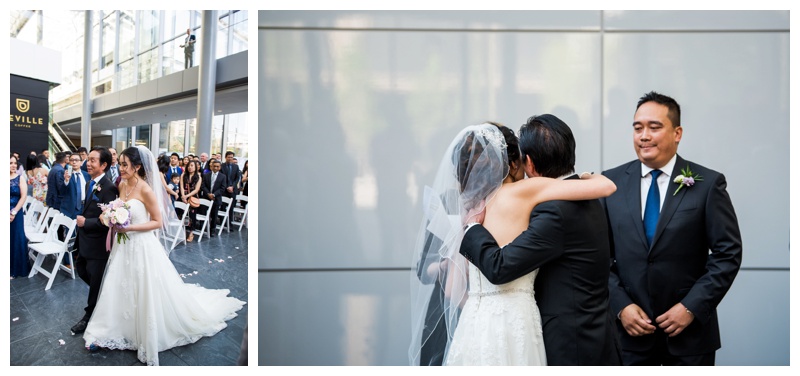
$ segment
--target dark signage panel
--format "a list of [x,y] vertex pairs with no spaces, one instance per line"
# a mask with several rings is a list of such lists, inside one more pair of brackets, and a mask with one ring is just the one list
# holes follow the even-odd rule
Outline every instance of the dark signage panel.
[[32,151],[39,153],[48,147],[48,124],[49,114],[48,93],[49,85],[41,81],[17,76],[11,75],[10,134],[11,152],[19,152],[21,156],[25,156]]

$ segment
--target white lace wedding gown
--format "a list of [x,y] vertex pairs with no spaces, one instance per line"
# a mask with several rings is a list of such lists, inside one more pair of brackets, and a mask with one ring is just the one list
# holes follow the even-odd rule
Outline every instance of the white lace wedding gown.
[[538,269],[509,283],[501,285],[493,285],[483,275],[478,268],[469,264],[469,296],[463,308],[445,361],[445,365],[546,365],[546,357],[543,339],[540,313],[534,298],[534,282]]
[[[87,346],[93,343],[102,347],[113,349],[137,350],[138,360],[149,365],[158,365],[158,352],[195,342],[204,336],[212,336],[228,326],[225,322],[237,316],[236,312],[246,303],[228,295],[229,289],[213,290],[184,282],[168,257],[154,231],[128,232],[130,239],[120,245],[114,242],[95,309],[84,334],[84,339]],[[129,200],[132,225],[149,221],[149,216],[142,201]]]

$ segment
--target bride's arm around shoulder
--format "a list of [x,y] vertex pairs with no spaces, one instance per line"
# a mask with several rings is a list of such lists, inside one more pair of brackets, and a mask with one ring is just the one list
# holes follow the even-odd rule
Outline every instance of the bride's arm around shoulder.
[[533,201],[535,205],[545,201],[560,200],[576,201],[597,199],[607,197],[616,192],[616,185],[608,178],[600,174],[594,174],[582,173],[580,179],[567,179],[563,180],[543,177],[535,177],[522,180],[512,184],[514,194],[523,199]]

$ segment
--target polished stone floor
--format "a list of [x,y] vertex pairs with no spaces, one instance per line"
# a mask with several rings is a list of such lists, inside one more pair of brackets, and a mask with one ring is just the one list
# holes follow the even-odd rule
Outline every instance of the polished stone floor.
[[[90,366],[99,365],[144,365],[138,361],[135,351],[112,350],[103,349],[96,353],[87,352],[81,335],[71,336],[70,328],[82,317],[88,293],[88,286],[76,275],[74,280],[64,271],[60,270],[50,290],[44,291],[48,279],[41,274],[28,278],[16,278],[10,282],[10,365]],[[196,237],[192,243],[177,245],[170,257],[178,272],[186,275],[184,281],[215,289],[225,288],[231,290],[229,295],[248,302],[248,254],[247,229],[243,227],[242,231],[223,232],[221,236],[209,239],[205,237],[199,244]],[[235,365],[239,356],[248,313],[247,303],[238,313],[237,317],[227,322],[228,327],[212,337],[205,337],[192,344],[171,349],[159,353],[159,365]],[[53,258],[48,258],[44,265],[52,267]]]

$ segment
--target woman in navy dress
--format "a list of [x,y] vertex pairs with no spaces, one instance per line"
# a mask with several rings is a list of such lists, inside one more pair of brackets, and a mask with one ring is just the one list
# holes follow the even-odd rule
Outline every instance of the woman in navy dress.
[[24,216],[22,210],[24,204],[27,197],[27,186],[26,179],[22,179],[17,175],[18,161],[12,154],[10,158],[10,184],[11,188],[10,195],[10,221],[11,271],[10,275],[12,279],[19,276],[27,276],[30,271],[30,267],[27,255],[27,240],[24,230]]

